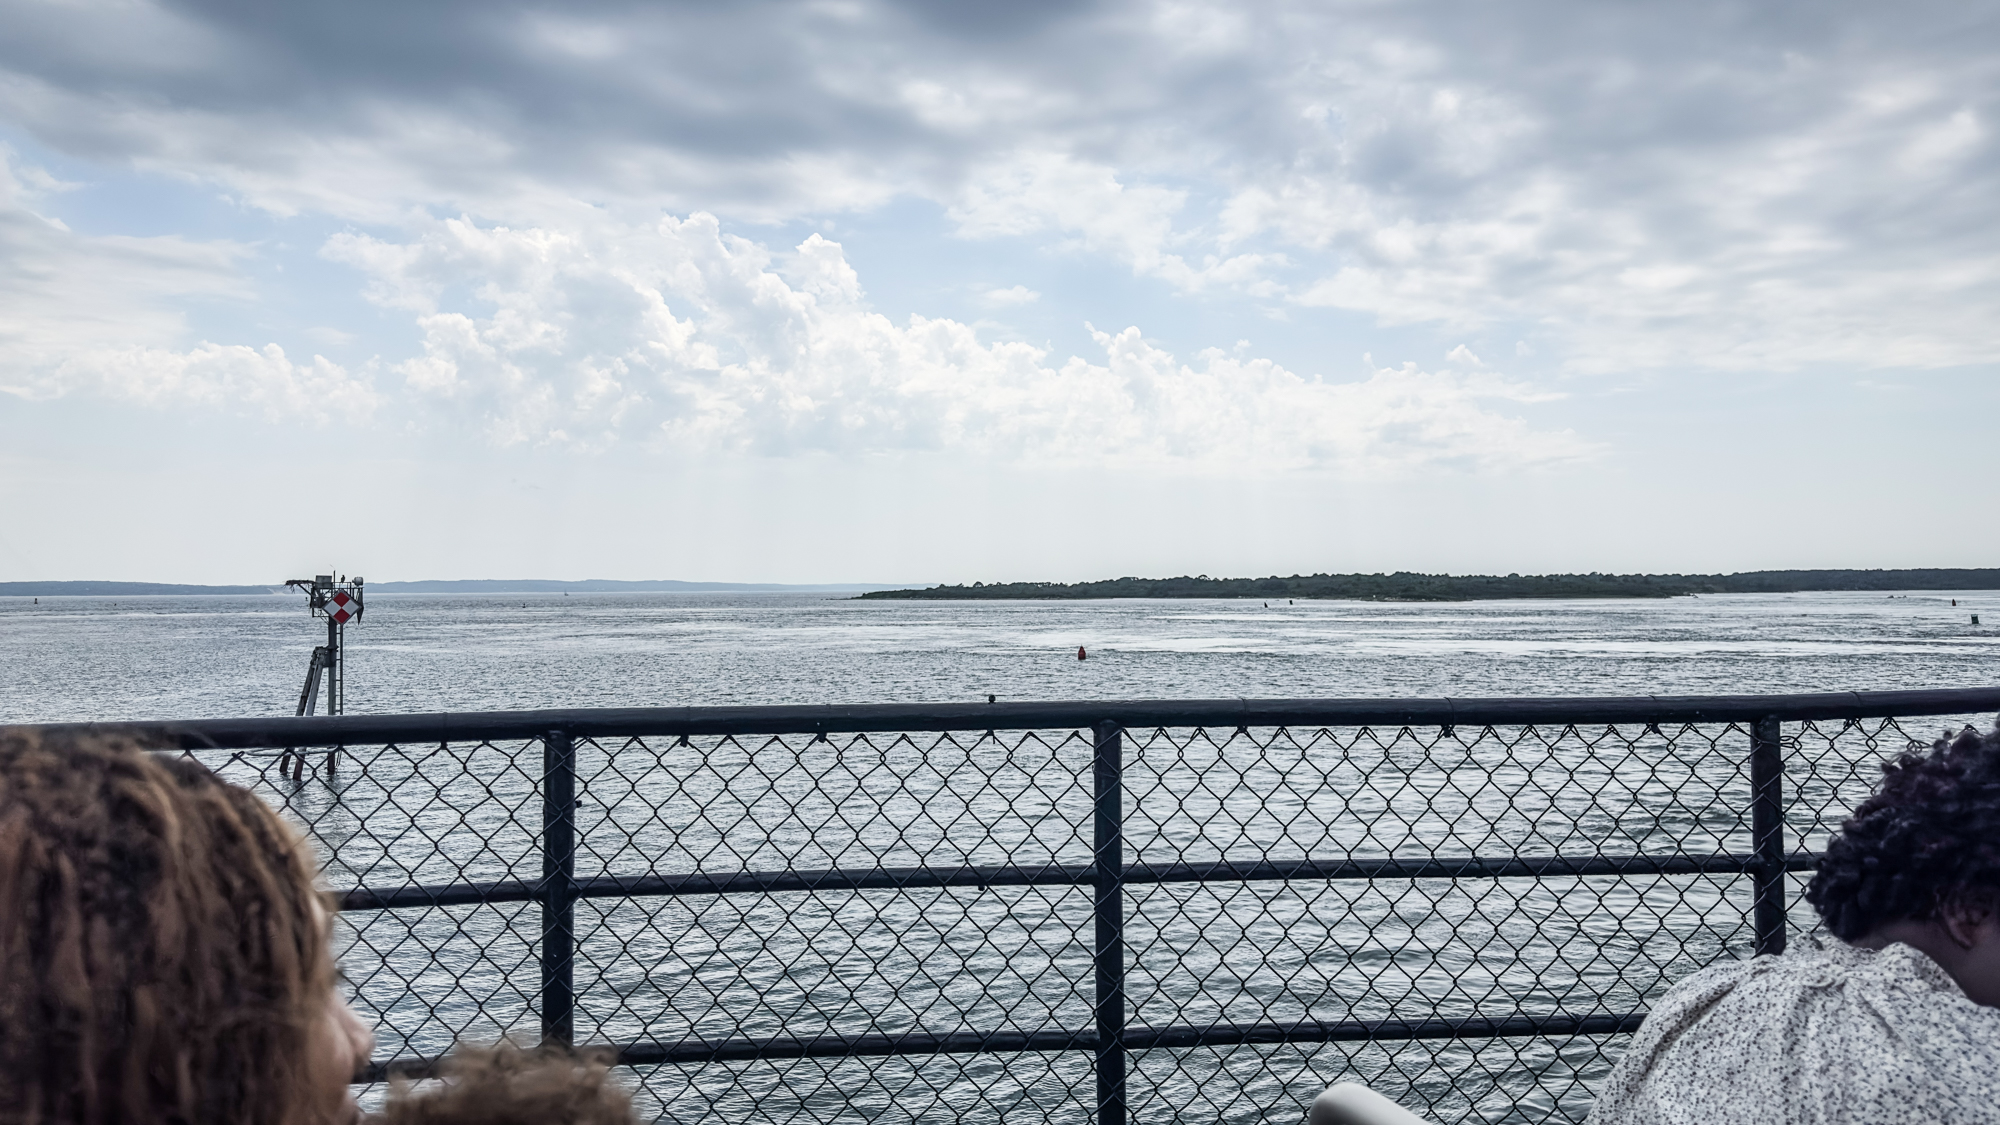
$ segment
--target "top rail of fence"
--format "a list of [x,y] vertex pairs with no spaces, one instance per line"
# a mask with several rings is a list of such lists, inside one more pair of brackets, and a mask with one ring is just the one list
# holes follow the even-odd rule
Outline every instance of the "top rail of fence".
[[1077,728],[1108,722],[1129,727],[1471,726],[1750,722],[1772,718],[1787,721],[1952,715],[2000,710],[2000,687],[1991,688],[1764,695],[1363,699],[1272,699],[1158,700],[552,709],[485,712],[38,724],[43,732],[119,733],[186,749],[241,749],[343,745],[415,740],[442,742],[538,738],[557,728],[575,737],[842,733]]

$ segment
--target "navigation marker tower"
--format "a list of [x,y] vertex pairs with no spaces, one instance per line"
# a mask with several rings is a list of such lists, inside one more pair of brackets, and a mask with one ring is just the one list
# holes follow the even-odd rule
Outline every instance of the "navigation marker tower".
[[[327,635],[326,644],[314,648],[297,705],[297,716],[310,716],[317,711],[323,694],[326,715],[344,714],[345,682],[344,659],[344,627],[350,620],[358,620],[363,611],[364,578],[349,579],[331,574],[322,574],[310,579],[287,580],[285,586],[298,588],[308,596],[309,609],[314,616],[326,618]],[[329,750],[326,768],[330,776],[335,765],[338,750]],[[300,780],[304,763],[303,754],[298,754],[294,780]],[[293,754],[289,749],[280,764],[281,775]]]

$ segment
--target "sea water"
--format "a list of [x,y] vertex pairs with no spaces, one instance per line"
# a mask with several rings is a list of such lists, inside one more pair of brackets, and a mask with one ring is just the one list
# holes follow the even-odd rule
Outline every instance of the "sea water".
[[[1993,686],[2000,661],[1999,594],[1907,593],[1424,604],[1280,601],[906,602],[740,595],[382,596],[347,633],[351,714],[578,706],[1238,697],[1652,695]],[[1743,876],[1135,885],[1126,892],[1133,1025],[1632,1011],[1692,966],[1748,952]],[[1681,734],[1557,732],[1521,742],[1476,734],[1214,734],[1214,740],[1127,735],[1127,862],[1388,855],[1480,855],[1746,851],[1742,732]],[[1089,1026],[1092,997],[1088,888],[1024,888],[587,900],[579,905],[579,1033],[586,1039],[634,1040]],[[584,747],[580,875],[1089,860],[1088,744],[1061,733],[974,735],[965,738]],[[317,628],[295,596],[234,598],[0,599],[0,719],[14,722],[289,714]],[[217,762],[311,827],[337,888],[536,877],[538,746],[359,751],[335,780],[284,781],[271,754]],[[1578,1119],[1622,1040],[1575,1038],[1135,1052],[1134,1109],[1184,1120],[1292,1121],[1319,1082],[1358,1075],[1399,1096],[1417,1095],[1439,1120]],[[1080,1120],[1092,1096],[1087,1053],[670,1066],[645,1074],[641,1105],[664,1118]],[[342,960],[361,1009],[384,1028],[378,1057],[437,1053],[456,1035],[533,1034],[537,908],[519,905],[348,914]],[[1868,783],[1863,761],[1840,776],[1798,771],[1796,837],[1823,831]],[[1918,731],[1992,716],[1913,721]]]
[[[1993,685],[2000,677],[2000,593],[1907,592],[1705,596],[1655,600],[1525,600],[1455,603],[1223,600],[908,602],[788,595],[370,595],[366,617],[347,627],[349,714],[580,707],[1009,700],[1779,693]],[[282,715],[294,712],[311,649],[325,637],[297,594],[239,597],[0,598],[0,722]]]

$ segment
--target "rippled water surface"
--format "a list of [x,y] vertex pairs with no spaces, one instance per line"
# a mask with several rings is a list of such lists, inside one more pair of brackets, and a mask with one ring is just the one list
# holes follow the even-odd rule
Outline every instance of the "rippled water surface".
[[[1985,685],[2000,681],[2000,593],[1730,595],[1643,601],[1517,601],[1417,605],[1320,601],[880,602],[780,595],[372,596],[366,618],[349,628],[349,711],[381,713],[550,707],[977,700],[990,693],[1009,699],[1650,694],[1825,691]],[[322,635],[296,595],[245,597],[0,600],[0,721],[270,715],[293,710],[309,652]]]
[[[380,596],[350,630],[349,712],[420,712],[582,706],[1227,697],[1729,694],[1994,686],[2000,671],[2000,594],[1907,593],[1420,605],[1319,602],[894,603],[791,596]],[[1133,1028],[1632,1013],[1693,967],[1750,951],[1749,879],[1736,872],[1655,876],[1316,879],[1131,883],[1123,895],[1127,1003]],[[1749,851],[1746,731],[1714,725],[1668,729],[1130,730],[1124,748],[1126,862],[1153,865],[1485,857],[1698,856]],[[1092,893],[1087,883],[586,898],[576,908],[579,1037],[638,1043],[1089,1029],[1094,1005]],[[970,865],[1088,866],[1093,843],[1088,732],[1004,731],[951,735],[609,740],[579,746],[578,875],[648,878]],[[289,714],[317,630],[297,598],[0,599],[0,721]],[[207,757],[310,828],[336,889],[539,879],[540,744],[354,747],[337,775],[289,780],[272,751]],[[1441,1121],[1578,1120],[1625,1038],[1615,1035],[1130,1051],[1136,1119],[1291,1123],[1325,1082],[1358,1076]],[[1095,1092],[1088,1051],[772,1060],[641,1069],[640,1106],[665,1121],[1088,1121]],[[341,955],[359,1006],[381,1029],[378,1059],[438,1053],[457,1036],[532,1035],[537,1026],[539,907],[508,903],[347,913]],[[1790,848],[1811,850],[1867,787],[1880,754],[1963,717],[1785,728]],[[1794,935],[1811,929],[1792,880]]]

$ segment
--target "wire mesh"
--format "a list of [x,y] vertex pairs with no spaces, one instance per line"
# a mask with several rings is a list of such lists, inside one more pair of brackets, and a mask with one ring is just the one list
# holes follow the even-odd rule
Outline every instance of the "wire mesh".
[[[1627,1037],[1602,1021],[1637,1016],[1666,986],[1699,966],[1753,951],[1750,730],[1743,724],[1126,729],[1115,801],[1125,848],[1118,945],[1129,1120],[1292,1122],[1328,1083],[1359,1079],[1437,1121],[1579,1121]],[[1093,896],[1093,731],[1061,730],[588,738],[574,742],[573,1024],[576,1041],[620,1044],[644,1115],[659,1120],[1084,1122],[1099,1115]],[[338,952],[358,1010],[378,1028],[377,1063],[438,1056],[455,1041],[534,1040],[543,1030],[544,744],[534,739],[310,750],[302,778],[284,751],[196,752],[283,809],[319,847],[329,889],[403,893],[402,905],[344,912]],[[1894,719],[1785,723],[1782,735],[1787,846],[1799,867],[1913,737]],[[1792,939],[1814,937],[1796,869],[1785,881]],[[1572,1021],[1553,1034],[1521,1033],[1521,1022]],[[1501,874],[1467,872],[1470,861],[1516,863]]]

